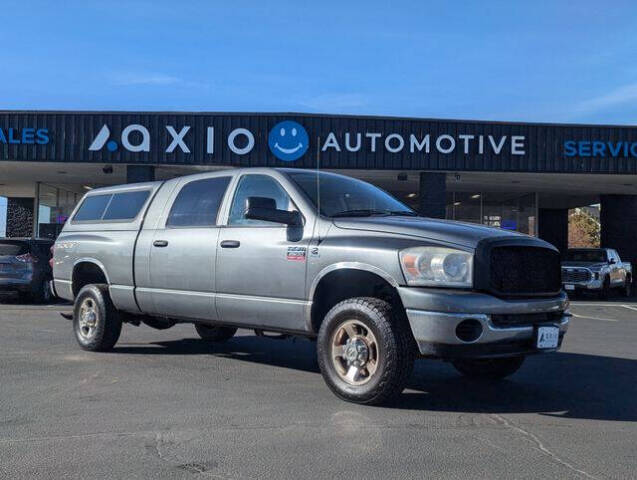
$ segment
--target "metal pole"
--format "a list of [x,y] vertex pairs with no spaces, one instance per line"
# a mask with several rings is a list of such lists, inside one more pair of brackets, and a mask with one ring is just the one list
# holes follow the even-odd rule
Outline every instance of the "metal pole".
[[36,182],[35,187],[34,209],[33,216],[33,237],[36,238],[38,237],[39,214],[40,196],[40,182]]

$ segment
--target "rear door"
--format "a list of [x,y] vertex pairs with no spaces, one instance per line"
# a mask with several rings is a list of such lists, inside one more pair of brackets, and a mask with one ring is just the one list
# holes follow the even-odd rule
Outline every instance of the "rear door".
[[219,232],[217,224],[218,211],[232,176],[219,176],[210,178],[194,180],[184,179],[176,188],[152,237],[149,263],[150,275],[150,292],[152,300],[152,313],[169,317],[180,317],[198,319],[216,319],[214,300],[216,249]]

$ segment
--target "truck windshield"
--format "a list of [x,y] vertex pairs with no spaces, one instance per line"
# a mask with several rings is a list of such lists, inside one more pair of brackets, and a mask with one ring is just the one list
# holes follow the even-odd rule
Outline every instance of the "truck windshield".
[[417,213],[382,190],[364,181],[326,172],[320,172],[299,171],[297,172],[288,172],[289,176],[310,199],[316,207],[320,195],[320,214],[329,217],[367,216],[378,215],[395,215],[416,216]]
[[565,257],[565,261],[580,262],[586,262],[593,263],[606,262],[607,260],[605,250],[599,249],[600,250],[594,249],[596,250],[568,250]]

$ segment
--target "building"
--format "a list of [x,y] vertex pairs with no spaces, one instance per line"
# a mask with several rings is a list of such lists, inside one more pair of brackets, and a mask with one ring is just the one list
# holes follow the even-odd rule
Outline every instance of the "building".
[[637,262],[637,128],[620,126],[543,124],[285,113],[210,113],[1,111],[0,116],[0,198],[0,229],[6,216],[6,236],[55,236],[84,192],[97,186],[168,178],[204,170],[251,166],[318,168],[337,171],[372,182],[390,192],[427,216],[475,222],[536,235],[564,249],[568,240],[568,209],[601,203],[602,245],[617,248],[625,258]]

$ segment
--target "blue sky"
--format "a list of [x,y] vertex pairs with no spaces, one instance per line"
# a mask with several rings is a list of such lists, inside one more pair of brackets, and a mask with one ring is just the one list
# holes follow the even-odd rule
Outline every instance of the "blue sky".
[[314,2],[130,1],[32,2],[6,0],[2,3],[0,109],[126,109],[226,111],[291,111],[509,120],[632,124],[637,116],[637,6],[634,2],[564,1],[490,1],[442,2],[416,1]]

